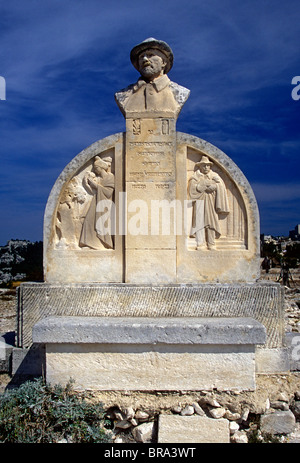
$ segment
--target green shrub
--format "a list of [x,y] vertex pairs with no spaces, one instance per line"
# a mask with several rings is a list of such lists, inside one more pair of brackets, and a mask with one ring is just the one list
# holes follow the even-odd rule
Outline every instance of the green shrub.
[[64,388],[58,385],[51,386],[42,379],[28,381],[16,389],[7,391],[0,396],[0,442],[17,443],[54,443],[65,439],[69,442],[76,443],[97,443],[110,442],[110,433],[105,427],[107,423],[104,418],[104,412],[102,404],[85,400],[88,396],[76,394],[73,390],[73,384],[71,380]]

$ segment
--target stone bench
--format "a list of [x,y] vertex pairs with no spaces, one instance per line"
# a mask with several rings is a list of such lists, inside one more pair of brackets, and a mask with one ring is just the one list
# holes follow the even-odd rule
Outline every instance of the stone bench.
[[54,384],[66,384],[70,378],[75,379],[75,389],[122,390],[199,390],[216,388],[220,390],[255,390],[255,346],[266,342],[266,328],[259,322],[251,318],[223,318],[219,317],[209,318],[187,317],[183,318],[109,317],[71,317],[49,317],[41,320],[34,325],[32,334],[34,343],[46,345],[46,380]]

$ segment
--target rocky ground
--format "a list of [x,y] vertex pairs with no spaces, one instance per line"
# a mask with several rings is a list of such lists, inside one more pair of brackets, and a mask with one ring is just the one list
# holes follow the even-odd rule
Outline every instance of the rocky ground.
[[[230,424],[231,442],[295,442],[300,443],[300,372],[292,372],[285,375],[258,375],[256,391],[238,393],[214,391],[210,392],[203,391],[194,393],[176,392],[100,392],[94,395],[93,400],[100,400],[107,411],[107,416],[111,421],[115,442],[155,442],[158,418],[159,414],[204,415],[214,419],[227,418]],[[285,308],[286,316],[285,323],[287,332],[300,333],[300,271],[293,271],[290,287],[285,287]],[[16,308],[15,289],[8,290],[0,289],[0,335],[15,330]],[[280,269],[273,269],[267,274],[263,272],[262,279],[276,281],[279,277]],[[11,378],[6,374],[0,374],[0,392],[4,391]]]

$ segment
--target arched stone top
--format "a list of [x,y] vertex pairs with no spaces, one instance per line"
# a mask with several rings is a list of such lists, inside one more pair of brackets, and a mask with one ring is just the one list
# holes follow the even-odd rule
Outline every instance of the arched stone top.
[[[140,163],[137,169],[133,164],[129,164],[126,155],[126,133],[118,133],[97,141],[82,151],[69,162],[57,179],[50,193],[44,214],[44,272],[46,281],[75,283],[88,282],[104,283],[111,282],[127,282],[125,271],[127,254],[135,263],[134,255],[142,254],[144,248],[146,258],[151,259],[160,244],[166,249],[171,246],[176,256],[176,265],[171,282],[181,283],[254,281],[259,278],[259,214],[256,200],[252,188],[244,175],[234,162],[222,151],[208,142],[198,137],[180,132],[176,132],[175,141],[176,154],[172,178],[167,176],[172,169],[171,164],[164,164],[164,145],[142,143],[142,147],[137,143],[136,153]],[[204,158],[212,165],[212,173],[222,185],[226,205],[217,217],[216,246],[207,247],[216,251],[212,254],[199,245],[197,235],[186,230],[178,236],[172,236],[169,241],[165,236],[148,237],[135,236],[125,239],[124,234],[118,234],[119,224],[109,243],[105,240],[97,245],[99,233],[86,241],[82,238],[84,227],[90,235],[90,223],[85,227],[89,214],[94,218],[97,204],[96,197],[85,182],[85,178],[95,176],[95,160],[100,158],[99,163],[109,160],[109,172],[111,182],[108,186],[118,221],[119,211],[122,206],[120,196],[126,192],[130,201],[135,197],[144,200],[148,205],[153,193],[161,192],[161,198],[169,198],[169,191],[175,191],[176,200],[184,204],[191,201],[189,186],[191,179]],[[128,181],[126,176],[131,169],[138,170],[142,167],[154,176],[144,183],[139,176]],[[194,212],[190,208],[187,213],[188,230],[190,229]],[[74,185],[80,190],[79,195],[74,199]],[[67,198],[70,191],[73,195],[73,201]],[[156,154],[155,149],[159,158],[150,157]],[[139,270],[134,271],[139,275]]]

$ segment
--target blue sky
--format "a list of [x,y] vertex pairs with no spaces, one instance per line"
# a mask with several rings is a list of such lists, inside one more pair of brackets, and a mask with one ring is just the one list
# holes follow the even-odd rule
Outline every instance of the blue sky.
[[52,186],[66,164],[84,148],[109,135],[125,130],[125,121],[114,100],[114,93],[137,80],[138,74],[130,63],[129,54],[133,46],[151,36],[166,41],[174,51],[174,65],[169,75],[172,80],[190,89],[191,94],[178,119],[177,130],[205,139],[225,152],[241,169],[252,186],[259,205],[262,234],[286,235],[300,220],[300,184],[299,180],[300,152],[300,101],[292,98],[292,78],[300,74],[299,44],[300,36],[300,0],[186,0],[154,0],[150,2],[134,0],[11,0],[0,5],[0,74],[6,81],[6,100],[0,100],[0,218],[0,246],[11,238],[41,240],[45,205]]

